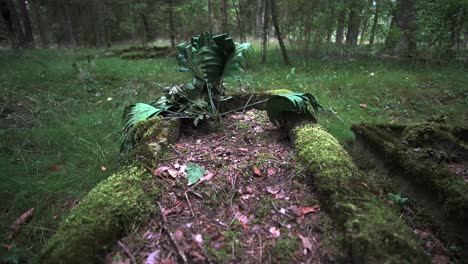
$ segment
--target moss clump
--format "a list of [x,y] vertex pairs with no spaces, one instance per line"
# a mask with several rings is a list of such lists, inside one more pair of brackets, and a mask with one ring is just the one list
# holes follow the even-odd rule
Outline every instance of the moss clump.
[[269,251],[270,254],[274,263],[292,263],[293,258],[294,256],[294,252],[300,248],[300,244],[298,238],[284,237],[286,238],[281,238],[277,240],[275,244]]
[[135,164],[137,160],[150,164],[156,164],[170,143],[174,142],[178,133],[179,125],[178,121],[155,118],[138,123],[133,134],[133,140],[137,143],[129,156],[132,165],[122,168],[116,173],[96,186],[71,212],[70,216],[62,222],[56,234],[50,239],[39,260],[42,263],[98,263],[103,262],[103,255],[109,245],[119,238],[126,225],[133,222],[142,220],[147,215],[154,212],[152,202],[160,197],[162,191],[154,184],[152,176],[143,169]]
[[137,123],[132,136],[132,142],[137,142],[133,149],[132,149],[127,156],[127,160],[134,164],[135,161],[142,162],[149,166],[155,167],[158,163],[162,155],[165,151],[168,145],[176,141],[180,131],[180,120],[170,120],[159,118],[150,119]]
[[356,262],[369,263],[428,263],[427,257],[409,229],[393,210],[387,207],[377,196],[378,191],[374,184],[360,171],[356,168],[349,156],[336,139],[317,125],[304,125],[297,128],[294,132],[296,136],[295,144],[299,160],[314,176],[315,185],[320,195],[324,209],[328,211],[345,235],[345,246]]
[[[438,201],[443,204],[442,209],[448,219],[464,222],[468,221],[468,184],[464,182],[462,178],[452,174],[446,167],[440,164],[439,159],[448,156],[445,153],[431,148],[426,145],[418,145],[424,147],[419,149],[414,149],[416,145],[408,145],[393,137],[384,131],[384,130],[372,125],[356,125],[352,128],[358,137],[362,137],[366,142],[370,143],[373,150],[383,158],[389,167],[399,169],[410,182],[423,187],[432,192]],[[423,124],[419,127],[415,126],[410,126],[403,131],[402,137],[416,144],[421,144],[425,140],[423,135],[445,134],[446,130],[441,130],[435,133],[435,128],[428,124]]]
[[[55,235],[49,240],[47,245],[40,257],[40,263],[93,263],[102,262],[103,254],[108,246],[116,240],[124,229],[125,223],[137,221],[142,219],[153,211],[152,201],[160,196],[161,192],[152,182],[152,177],[143,169],[135,167],[124,167],[118,172],[96,186],[72,211],[68,218],[62,222]],[[150,192],[143,190],[148,187],[152,188]]]
[[276,89],[274,90],[268,90],[264,92],[263,93],[271,95],[287,94],[292,93],[294,92],[286,89]]

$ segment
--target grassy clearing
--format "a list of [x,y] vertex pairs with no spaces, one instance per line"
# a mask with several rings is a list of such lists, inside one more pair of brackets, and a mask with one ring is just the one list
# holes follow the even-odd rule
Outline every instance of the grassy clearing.
[[[83,50],[75,51],[53,50],[28,51],[18,54],[2,51],[0,55],[0,89],[1,93],[0,154],[0,233],[5,233],[12,222],[31,207],[36,207],[36,215],[24,229],[17,241],[19,255],[25,256],[41,249],[50,235],[55,231],[58,221],[63,218],[72,206],[99,181],[109,176],[119,163],[118,152],[121,126],[120,121],[123,107],[134,102],[149,102],[161,93],[161,85],[169,85],[187,81],[189,76],[178,72],[175,58],[130,61],[117,58],[102,58],[90,61],[77,59],[101,50]],[[404,64],[374,60],[320,60],[294,56],[295,70],[283,65],[278,51],[273,47],[270,51],[268,63],[264,65],[256,63],[243,75],[242,84],[256,90],[287,89],[314,93],[322,105],[333,108],[345,122],[338,121],[334,116],[320,115],[320,121],[333,135],[343,140],[353,138],[349,128],[351,124],[362,122],[397,123],[406,123],[424,120],[437,114],[446,116],[448,123],[465,124],[468,120],[467,110],[468,102],[468,75],[463,69],[417,64]],[[238,81],[229,81],[230,91],[238,90]],[[253,60],[259,62],[259,55],[256,51]]]

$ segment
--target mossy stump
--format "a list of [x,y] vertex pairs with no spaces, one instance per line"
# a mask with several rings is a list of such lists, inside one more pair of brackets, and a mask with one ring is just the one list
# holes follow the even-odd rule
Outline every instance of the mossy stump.
[[135,136],[140,142],[131,154],[131,161],[128,166],[123,167],[110,177],[100,183],[82,199],[80,203],[72,210],[70,214],[60,225],[58,230],[49,241],[39,258],[39,263],[102,263],[108,247],[121,237],[125,227],[142,220],[156,212],[153,206],[153,201],[159,199],[161,192],[159,188],[155,183],[153,177],[138,163],[147,162],[154,165],[164,153],[169,144],[175,141],[178,134],[179,122],[172,120],[164,120],[160,118],[155,118],[137,124]]
[[305,124],[295,129],[295,145],[300,164],[306,168],[313,178],[313,183],[320,195],[323,208],[328,211],[344,234],[343,245],[355,263],[429,263],[428,258],[412,233],[405,223],[400,219],[395,211],[378,198],[378,191],[375,185],[354,165],[349,156],[336,139],[317,125]]

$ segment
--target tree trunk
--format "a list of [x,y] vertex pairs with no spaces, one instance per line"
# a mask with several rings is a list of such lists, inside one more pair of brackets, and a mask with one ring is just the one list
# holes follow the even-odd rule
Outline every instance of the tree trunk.
[[232,2],[236,15],[237,21],[239,32],[241,42],[246,42],[245,38],[244,37],[242,22],[240,17],[239,10],[238,10],[236,5],[235,0],[232,0]]
[[269,0],[263,0],[264,4],[263,14],[264,14],[263,24],[262,49],[262,61],[260,62],[264,63],[266,62],[267,50],[268,33],[269,21]]
[[[415,0],[400,0],[396,2],[396,6],[393,14],[390,33],[387,37],[386,42],[386,49],[395,51],[405,56],[412,56],[416,51],[416,45],[415,36],[416,32],[415,21],[416,17],[415,10]],[[398,29],[401,34],[397,34],[398,40],[393,33],[394,29]]]
[[227,0],[221,0],[221,13],[222,27],[223,33],[227,33],[226,34],[229,32],[228,25],[228,19],[227,4]]
[[360,21],[360,15],[362,11],[362,6],[356,1],[358,0],[353,0],[350,7],[349,18],[348,27],[346,37],[346,44],[350,46],[354,46],[357,44],[357,40],[359,35]]
[[276,34],[281,50],[285,64],[290,65],[291,65],[287,52],[286,48],[284,44],[280,29],[277,13],[275,0],[270,0],[271,10],[272,15],[272,19],[274,26]]
[[43,16],[39,13],[40,8],[40,4],[39,0],[29,0],[31,13],[32,24],[36,26],[42,48],[46,48],[48,45],[48,38],[47,38],[45,22]]
[[72,47],[76,47],[76,40],[74,34],[72,22],[70,13],[69,6],[68,4],[64,4],[64,10],[62,10],[66,13],[64,14],[65,18],[65,31],[67,38],[68,45]]
[[212,5],[211,0],[208,0],[208,23],[209,31],[211,32],[213,31],[212,20]]
[[[173,17],[173,0],[169,0],[169,19],[170,31],[171,47],[174,48],[175,46],[175,29]],[[211,25],[211,18],[210,19],[210,27]],[[210,14],[209,17],[211,17],[212,16]],[[210,2],[209,5],[210,6]],[[209,8],[210,11],[210,7]]]
[[258,39],[259,38],[262,36],[263,30],[262,31],[263,27],[264,11],[264,5],[262,0],[257,0],[256,9],[256,14],[255,35]]
[[19,17],[14,4],[13,0],[0,0],[0,7],[3,19],[6,24],[9,37],[11,46],[15,49],[20,47],[23,43],[24,37],[19,20]]
[[341,7],[341,9],[338,14],[337,26],[335,43],[337,46],[341,46],[343,44],[343,40],[344,30],[345,26],[346,12],[345,8]]
[[377,28],[380,12],[380,0],[375,0],[376,5],[375,8],[374,16],[372,24],[371,33],[369,42],[369,46],[372,47],[374,43],[376,34]]
[[143,27],[143,34],[142,43],[143,47],[146,47],[147,45],[149,33],[149,27],[146,16],[145,15],[142,11],[140,14],[140,15]]
[[26,4],[26,0],[18,0],[17,2],[18,4],[22,20],[22,24],[24,29],[24,45],[29,47],[33,47],[34,43],[32,29],[31,23]]

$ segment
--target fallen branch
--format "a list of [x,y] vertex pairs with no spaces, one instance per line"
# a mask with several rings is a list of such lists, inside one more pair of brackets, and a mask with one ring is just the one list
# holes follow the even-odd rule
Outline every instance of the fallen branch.
[[180,247],[174,238],[174,236],[167,226],[167,219],[165,214],[164,213],[164,209],[158,201],[158,205],[160,209],[161,214],[163,218],[163,223],[162,227],[168,234],[170,239],[176,248],[179,254],[183,261],[183,263],[188,263],[187,258],[184,252]]

